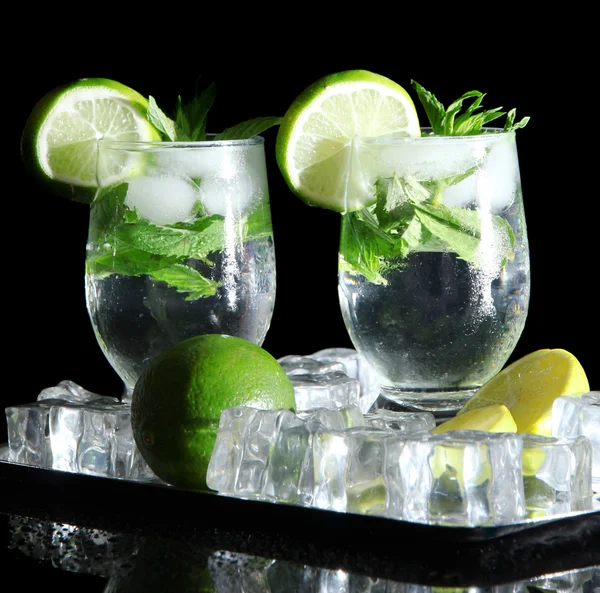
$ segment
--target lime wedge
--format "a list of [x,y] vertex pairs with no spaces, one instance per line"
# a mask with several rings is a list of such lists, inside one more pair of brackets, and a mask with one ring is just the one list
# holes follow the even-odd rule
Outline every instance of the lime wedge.
[[386,77],[363,70],[349,70],[325,76],[308,87],[296,98],[287,111],[279,128],[276,143],[276,159],[284,179],[292,191],[308,204],[340,212],[358,210],[374,202],[374,192],[365,183],[364,163],[356,162],[351,166],[351,159],[361,158],[352,149],[353,139],[357,137],[408,136],[420,135],[418,116],[413,102],[404,88]]
[[[93,200],[97,187],[96,177],[97,141],[101,138],[129,141],[157,141],[161,139],[160,135],[147,119],[148,101],[135,90],[113,80],[98,78],[86,78],[55,88],[38,101],[28,118],[22,135],[21,146],[22,157],[28,170],[52,192],[76,201],[89,203]],[[114,170],[120,169],[115,163]]]

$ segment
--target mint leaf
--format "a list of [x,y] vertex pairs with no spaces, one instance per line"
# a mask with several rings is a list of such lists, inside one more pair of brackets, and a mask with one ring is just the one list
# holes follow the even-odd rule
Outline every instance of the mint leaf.
[[216,83],[212,83],[198,95],[193,100],[186,108],[186,112],[190,126],[190,140],[195,141],[201,141],[206,140],[206,134],[207,116],[214,103],[216,96]]
[[128,276],[139,276],[145,274],[151,274],[156,271],[177,263],[178,258],[174,257],[164,257],[148,253],[130,246],[119,244],[116,252],[112,248],[112,244],[106,244],[105,248],[94,253],[88,253],[86,260],[86,266],[89,272],[98,277],[107,277],[113,274]]
[[150,95],[149,100],[149,106],[147,114],[147,118],[152,125],[169,141],[177,141],[176,127],[175,124],[158,106],[154,98]]
[[443,104],[430,92],[414,80],[411,80],[411,84],[416,91],[419,99],[423,106],[434,134],[443,134],[444,125],[445,109]]
[[[433,236],[442,241],[447,249],[456,253],[463,259],[477,267],[480,263],[478,260],[481,255],[478,251],[481,240],[481,222],[479,212],[459,207],[450,207],[442,205],[418,204],[415,208],[415,213],[423,225],[430,231]],[[493,244],[503,252],[497,254],[498,262],[504,265],[505,261],[511,258],[515,239],[512,229],[507,221],[499,216],[492,216],[492,231],[494,235]]]
[[432,237],[431,231],[420,221],[418,216],[415,215],[410,222],[402,235],[402,239],[400,255],[405,258],[413,251],[415,251],[420,247],[428,243]]
[[[484,125],[499,118],[506,113],[500,111],[501,107],[479,113],[475,113],[481,106],[481,101],[485,95],[477,91],[471,91],[463,95],[451,104],[447,111],[446,117],[444,121],[445,135],[471,135],[480,134]],[[471,98],[475,98],[464,114],[458,115],[463,106],[463,102]]]
[[[213,105],[216,98],[216,86],[213,82],[186,105],[178,95],[175,112],[175,119],[171,120],[158,106],[154,98],[150,95],[147,117],[151,124],[162,134],[163,138],[169,141],[182,141],[186,142],[203,141],[207,140],[207,121],[208,113]],[[227,140],[248,139],[260,134],[272,127],[280,124],[283,119],[282,117],[257,117],[227,128],[215,136],[215,140]]]
[[379,244],[375,236],[375,230],[362,222],[358,217],[358,213],[352,212],[343,215],[340,251],[340,259],[339,266],[342,271],[361,274],[370,282],[377,284],[388,284],[381,273],[383,265],[383,258],[379,250]]
[[189,293],[185,300],[190,301],[200,298],[214,295],[220,283],[205,278],[196,270],[188,266],[180,264],[175,264],[167,268],[160,269],[150,273],[153,280],[158,281],[162,281],[174,287],[178,292]]
[[474,262],[476,251],[480,242],[480,232],[479,215],[477,211],[460,208],[420,204],[415,206],[415,213],[422,225],[433,235],[442,240],[449,250],[457,253],[459,257],[470,262]]
[[525,117],[519,122],[515,124],[514,121],[516,114],[516,109],[513,108],[508,112],[505,124],[504,130],[507,131],[519,129],[525,127],[529,121],[531,117]]
[[268,237],[272,237],[272,230],[271,211],[268,202],[263,201],[261,205],[253,210],[243,221],[243,241],[253,241],[262,239]]
[[[447,136],[462,135],[473,135],[481,133],[485,125],[505,115],[500,106],[490,110],[478,112],[482,107],[481,102],[486,95],[476,90],[467,92],[457,99],[446,109],[442,103],[430,92],[414,80],[410,81],[417,94],[419,99],[425,110],[434,134]],[[515,109],[508,112],[504,130],[508,131],[524,127],[529,121],[528,117],[524,118],[518,123],[514,124]],[[465,107],[465,101],[472,100],[470,104]],[[459,113],[465,108],[464,114]]]
[[234,126],[227,128],[222,132],[215,136],[215,140],[248,139],[260,134],[272,127],[280,124],[284,118],[281,117],[261,117],[248,120]]
[[190,123],[186,112],[184,109],[181,96],[178,96],[175,113],[175,136],[178,141],[189,141],[191,138],[191,132]]
[[381,230],[388,231],[403,225],[404,221],[412,216],[413,211],[411,202],[428,200],[431,194],[412,175],[400,178],[395,175],[390,178],[379,178],[375,184],[377,201],[374,211]]
[[[99,195],[90,236],[97,247],[96,251],[88,254],[87,263],[88,271],[99,277],[105,277],[115,274],[130,276],[148,275],[154,279],[166,282],[180,292],[189,292],[188,300],[214,294],[219,284],[205,278],[187,264],[189,259],[200,261],[209,266],[213,266],[208,255],[222,250],[225,243],[224,217],[220,215],[204,216],[189,222],[183,222],[170,225],[155,225],[140,217],[136,210],[131,210],[124,206],[128,185],[124,183],[113,187]],[[241,242],[272,237],[269,205],[263,205],[239,221],[239,226],[242,230]]]
[[128,183],[123,183],[103,188],[97,192],[94,202],[94,224],[90,227],[89,238],[90,242],[98,242],[104,230],[114,224],[114,221],[121,220],[128,210],[124,204],[128,189]]
[[121,225],[117,233],[117,240],[121,243],[128,244],[135,248],[153,254],[170,257],[203,259],[213,252],[221,250],[224,243],[224,228],[223,217],[219,215],[201,218],[191,223],[180,223],[168,226],[155,225],[143,219],[139,219],[135,224]]

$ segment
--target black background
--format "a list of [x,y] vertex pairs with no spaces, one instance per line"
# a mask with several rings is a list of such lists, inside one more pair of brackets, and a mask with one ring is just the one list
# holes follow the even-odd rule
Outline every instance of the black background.
[[[352,28],[333,31],[316,22],[300,34],[290,31],[280,22],[271,36],[257,31],[243,38],[199,31],[164,30],[168,18],[156,36],[133,38],[127,29],[99,33],[82,27],[69,36],[46,27],[30,36],[31,61],[9,59],[10,94],[5,92],[3,110],[10,133],[8,169],[4,171],[4,199],[10,215],[4,219],[4,326],[5,374],[10,380],[0,396],[1,407],[33,401],[40,390],[67,378],[97,393],[118,396],[121,383],[98,347],[85,309],[84,264],[89,207],[47,194],[28,178],[20,162],[19,145],[22,126],[37,100],[54,86],[82,77],[104,77],[118,80],[147,96],[151,94],[166,111],[174,107],[178,93],[190,100],[199,76],[201,84],[217,83],[217,99],[208,119],[210,133],[252,117],[283,114],[298,93],[323,74],[361,67],[389,77],[408,89],[414,78],[446,104],[472,88],[485,92],[484,107],[517,108],[517,117],[531,116],[529,126],[517,132],[520,164],[531,256],[532,287],[530,309],[524,333],[509,362],[539,348],[564,348],[577,356],[587,372],[592,389],[600,389],[600,375],[597,364],[598,310],[598,222],[599,218],[596,152],[583,131],[593,116],[594,98],[585,83],[593,74],[591,55],[579,36],[567,45],[558,28],[535,40],[513,29],[464,34],[433,46],[434,35],[405,39],[398,33],[386,45]],[[278,171],[274,155],[276,127],[264,133],[277,259],[277,299],[271,327],[263,346],[275,356],[306,354],[331,346],[351,347],[340,313],[337,297],[337,254],[340,217],[336,213],[307,206],[291,194]]]

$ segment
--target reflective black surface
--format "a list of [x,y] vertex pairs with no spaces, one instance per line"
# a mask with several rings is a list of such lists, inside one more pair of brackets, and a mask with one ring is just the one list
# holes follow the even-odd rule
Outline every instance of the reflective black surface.
[[[2,562],[5,574],[17,573],[86,591],[188,591],[301,592],[388,593],[410,583],[424,587],[503,587],[532,580],[551,573],[588,569],[600,563],[600,512],[526,525],[491,528],[456,528],[429,526],[378,518],[236,499],[210,494],[182,491],[166,486],[140,484],[1,463],[0,468],[0,528],[3,545]],[[293,571],[285,580],[278,575],[268,588],[225,588],[230,563],[240,565],[240,555],[260,557],[270,575]],[[208,567],[223,559],[223,552],[235,555],[224,563],[229,567],[216,590]],[[254,586],[266,578],[261,571],[247,575]]]
[[[233,541],[226,543],[217,536],[185,537],[181,534],[168,536],[124,531],[116,532],[13,514],[0,514],[4,565],[25,584],[25,591],[58,589],[108,592],[159,591],[179,592],[184,591],[227,593],[391,593],[405,591],[429,593],[439,586],[434,584],[452,582],[456,588],[477,587],[476,591],[525,591],[534,587],[546,591],[596,593],[600,584],[600,566],[587,562],[579,568],[563,570],[558,557],[555,568],[526,577],[516,577],[523,550],[515,547],[508,553],[515,565],[515,574],[502,571],[502,564],[485,563],[471,570],[471,579],[467,578],[463,563],[477,561],[468,553],[452,568],[437,555],[442,554],[449,560],[458,558],[450,548],[442,549],[433,541],[429,554],[416,563],[422,569],[428,565],[428,583],[424,584],[413,569],[414,556],[405,554],[412,543],[406,540],[402,546],[390,539],[388,543],[397,556],[396,563],[405,578],[382,576],[346,566],[340,567],[329,557],[325,563],[285,559],[286,553],[272,557],[233,551],[237,546]],[[248,548],[252,548],[251,535],[247,534]],[[358,532],[354,537],[359,538],[365,534]],[[339,563],[345,563],[340,555]]]

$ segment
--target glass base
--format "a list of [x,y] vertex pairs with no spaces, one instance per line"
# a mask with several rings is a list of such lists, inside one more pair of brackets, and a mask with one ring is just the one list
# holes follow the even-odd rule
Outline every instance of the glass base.
[[438,419],[446,419],[454,416],[473,395],[478,389],[454,390],[415,390],[409,391],[394,387],[386,386],[381,386],[379,395],[372,408],[411,412],[420,411],[431,412]]
[[120,399],[120,402],[123,404],[131,405],[133,393],[134,390],[133,387],[129,387],[125,384],[124,384]]

